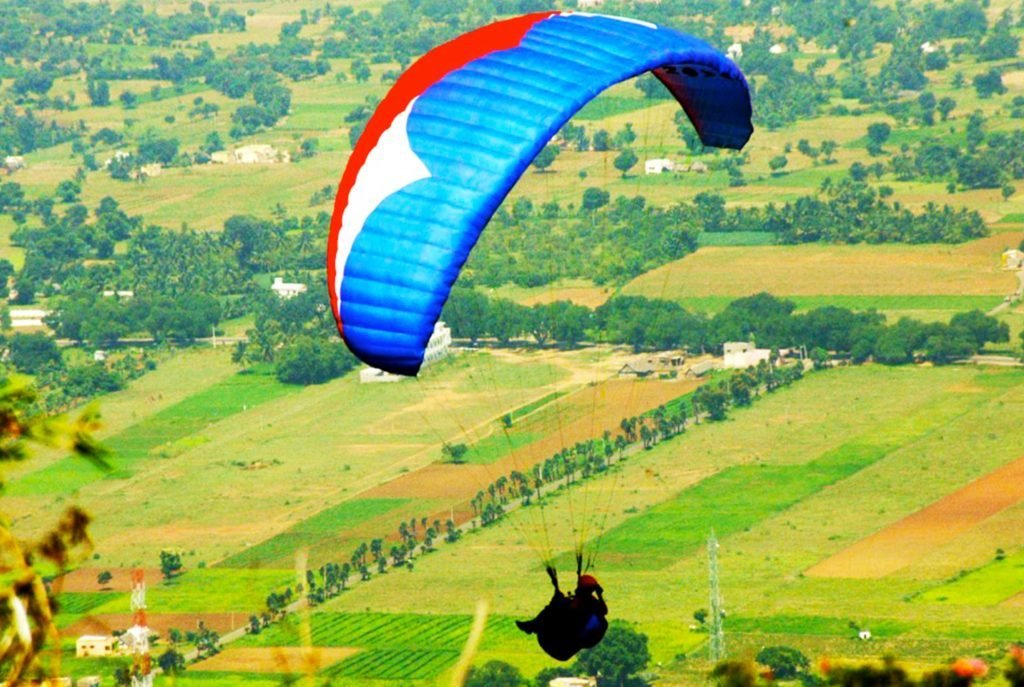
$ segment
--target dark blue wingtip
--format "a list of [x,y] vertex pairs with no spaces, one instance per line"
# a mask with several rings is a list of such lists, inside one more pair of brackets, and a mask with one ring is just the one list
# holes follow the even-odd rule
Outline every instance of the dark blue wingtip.
[[379,369],[387,373],[410,377],[416,377],[422,366],[422,357],[417,357],[406,352],[393,351],[389,353],[381,352],[369,352],[361,349],[346,338],[346,343],[354,354],[362,361],[368,365]]

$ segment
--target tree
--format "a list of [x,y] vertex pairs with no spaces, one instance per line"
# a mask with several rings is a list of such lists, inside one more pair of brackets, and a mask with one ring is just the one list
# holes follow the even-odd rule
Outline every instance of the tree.
[[630,677],[643,670],[647,665],[650,659],[647,636],[634,630],[627,624],[620,621],[613,621],[601,643],[592,649],[585,650],[579,654],[575,667],[577,671],[584,674],[600,676],[600,685],[612,685],[616,687],[625,687]]
[[703,608],[699,609],[693,613],[693,618],[699,625],[703,626],[706,622],[708,615],[708,610]]
[[609,192],[603,189],[595,187],[589,187],[583,191],[581,207],[584,210],[592,212],[608,204],[610,197]]
[[101,572],[97,576],[97,583],[101,586],[106,586],[113,578],[113,574],[109,571],[106,570]]
[[339,342],[306,335],[298,337],[278,355],[275,365],[275,373],[278,380],[285,383],[307,385],[320,384],[344,375],[356,366],[356,358]]
[[176,550],[165,549],[160,552],[160,568],[165,580],[169,580],[180,572],[183,566],[181,552]]
[[371,76],[371,70],[362,59],[356,59],[352,61],[351,68],[351,72],[356,81],[362,83],[368,81]]
[[936,107],[940,115],[941,121],[947,121],[949,116],[956,107],[957,103],[953,98],[947,96],[939,99],[936,105]]
[[532,163],[535,168],[540,172],[547,170],[554,162],[560,151],[558,147],[552,144],[548,144],[537,154]]
[[773,156],[769,161],[769,166],[773,175],[778,173],[788,165],[788,158],[784,155]]
[[868,140],[867,151],[873,156],[881,154],[883,150],[883,146],[889,139],[892,130],[890,124],[883,122],[877,122],[869,125],[867,130]]
[[462,463],[465,455],[468,451],[468,446],[464,443],[459,443],[453,444],[445,441],[442,446],[442,454],[450,463]]
[[638,155],[630,148],[624,148],[616,157],[613,162],[615,168],[621,172],[622,178],[625,178],[628,172],[638,161]]
[[838,147],[838,143],[834,140],[829,139],[827,140],[823,140],[820,146],[821,152],[824,156],[824,162],[827,164],[832,164],[835,160],[831,157]]
[[778,680],[792,680],[808,670],[810,664],[806,656],[796,649],[783,646],[771,646],[763,649],[756,655],[755,660],[759,663],[768,667],[772,670],[773,677]]
[[949,323],[949,328],[961,330],[974,344],[975,350],[979,350],[988,342],[1009,342],[1009,327],[1007,323],[1001,322],[994,317],[986,315],[979,309],[964,313],[959,313],[953,316]]
[[87,79],[87,92],[91,102],[95,106],[108,106],[110,103],[110,91],[108,82],[104,80],[98,80]]
[[994,68],[983,74],[980,74],[974,77],[973,82],[974,87],[980,98],[988,98],[996,94],[1002,94],[1008,91],[1002,80],[1000,69]]
[[470,668],[464,683],[465,687],[525,687],[525,681],[521,673],[516,667],[498,660],[492,660],[480,667],[474,666]]
[[158,657],[157,662],[161,670],[168,675],[177,675],[185,671],[185,661],[184,656],[172,648],[168,648]]
[[36,374],[48,366],[63,367],[63,362],[61,353],[55,340],[51,337],[41,332],[28,334],[16,333],[11,337],[9,347],[11,362],[20,373]]

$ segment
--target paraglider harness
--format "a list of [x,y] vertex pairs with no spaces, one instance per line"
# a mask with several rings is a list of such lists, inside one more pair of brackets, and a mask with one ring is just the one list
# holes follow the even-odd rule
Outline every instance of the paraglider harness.
[[560,590],[555,568],[548,564],[546,571],[554,587],[554,594],[549,602],[534,619],[527,621],[516,621],[517,628],[528,634],[536,634],[539,645],[547,654],[560,661],[566,661],[583,649],[594,647],[602,640],[608,627],[607,616],[607,607],[603,599],[603,589],[592,575],[582,573],[582,557],[577,555],[577,588],[567,595]]

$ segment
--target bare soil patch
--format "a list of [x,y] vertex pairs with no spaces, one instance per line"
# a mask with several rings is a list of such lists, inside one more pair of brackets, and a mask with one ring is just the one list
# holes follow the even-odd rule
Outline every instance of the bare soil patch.
[[882,578],[918,560],[937,548],[946,544],[984,520],[1017,503],[1024,499],[1024,458],[1021,458],[975,481],[901,520],[858,542],[810,568],[806,574],[821,577],[856,578]]
[[[227,613],[184,613],[158,614],[148,613],[146,617],[148,627],[162,637],[166,637],[169,629],[174,628],[183,631],[195,630],[201,621],[209,628],[222,634],[247,624],[249,614],[241,612]],[[63,633],[67,636],[77,636],[85,634],[109,634],[115,630],[125,630],[133,625],[133,614],[128,613],[93,615],[83,618],[69,626]]]
[[[55,581],[54,587],[62,592],[88,593],[105,591],[116,592],[129,592],[131,587],[131,568],[96,568],[88,567],[77,569],[66,574]],[[159,568],[145,568],[145,578],[150,585],[163,579]],[[106,585],[100,585],[97,581],[98,574],[108,570],[112,575],[112,579]]]
[[341,661],[360,651],[358,648],[340,647],[238,647],[227,649],[196,664],[192,669],[205,671],[270,673],[289,674],[312,673]]

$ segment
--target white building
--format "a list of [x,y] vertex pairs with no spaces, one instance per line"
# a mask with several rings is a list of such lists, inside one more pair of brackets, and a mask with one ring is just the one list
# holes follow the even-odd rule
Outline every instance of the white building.
[[929,41],[926,41],[920,45],[920,49],[922,53],[927,54],[935,53],[939,50],[938,46]]
[[25,161],[23,156],[6,156],[4,159],[4,167],[11,172],[25,167]]
[[651,159],[645,161],[645,174],[659,174],[665,172],[673,172],[675,167],[674,162],[668,159]]
[[596,687],[597,683],[596,678],[590,677],[558,677],[553,679],[549,683],[549,687]]
[[727,342],[723,344],[724,358],[724,369],[744,369],[755,366],[762,360],[769,361],[771,352],[769,349],[759,349],[749,342]]
[[284,282],[282,277],[275,277],[271,288],[280,298],[285,299],[291,298],[307,291],[307,285],[299,283],[290,283]]
[[739,60],[743,55],[743,45],[737,42],[732,44],[727,48],[726,53],[727,57],[735,61]]
[[100,635],[82,635],[76,641],[76,657],[85,657],[108,656],[116,654],[118,646],[118,641],[114,636]]
[[123,299],[130,299],[134,297],[134,293],[133,290],[105,290],[101,293],[103,297],[108,298],[115,297],[120,300]]
[[784,45],[780,43],[775,43],[777,44],[772,45],[769,49],[770,54],[777,55],[785,53],[786,49]]
[[438,321],[434,326],[434,330],[428,342],[424,355],[423,366],[428,365],[445,357],[449,354],[452,341],[451,332],[450,328],[442,321]]
[[577,0],[577,8],[582,10],[583,9],[588,9],[595,8],[599,7],[604,4],[604,0]]
[[41,327],[45,326],[43,319],[50,314],[50,311],[39,309],[11,309],[9,312],[12,328],[20,328]]
[[[431,364],[447,356],[450,352],[452,340],[450,328],[443,321],[439,321],[435,324],[434,331],[429,340],[424,353],[423,366]],[[360,371],[360,383],[385,383],[401,381],[404,377],[400,375],[395,375],[373,367],[367,367]]]
[[277,151],[273,146],[266,144],[252,144],[238,148],[233,151],[234,162],[240,164],[269,164],[279,162],[290,162],[290,157],[287,152]]
[[689,171],[700,174],[705,174],[708,170],[708,166],[703,162],[699,160],[695,160],[689,167]]
[[1004,252],[1001,257],[1001,264],[1003,269],[1024,269],[1024,252],[1016,249],[1011,249]]

